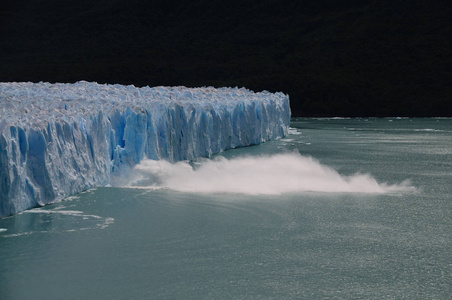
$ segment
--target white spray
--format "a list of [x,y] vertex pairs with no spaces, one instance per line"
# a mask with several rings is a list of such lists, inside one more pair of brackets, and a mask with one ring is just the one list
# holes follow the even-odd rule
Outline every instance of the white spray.
[[193,166],[187,162],[178,162],[173,164],[166,161],[145,160],[135,167],[135,178],[126,185],[130,186],[148,188],[166,188],[184,192],[223,193],[261,194],[274,195],[288,193],[317,192],[334,193],[383,193],[414,190],[407,181],[393,185],[377,182],[370,174],[355,174],[351,176],[340,175],[337,171],[330,167],[323,165],[318,161],[310,157],[303,156],[298,153],[285,153],[268,156],[251,156],[228,159],[221,156],[214,159],[207,159],[200,162],[199,166]]

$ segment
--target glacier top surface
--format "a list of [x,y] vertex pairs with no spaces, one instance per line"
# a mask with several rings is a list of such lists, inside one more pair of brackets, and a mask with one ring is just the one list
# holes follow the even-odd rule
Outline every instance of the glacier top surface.
[[204,87],[200,88],[174,87],[146,87],[138,88],[132,85],[118,85],[100,84],[92,82],[80,81],[74,84],[64,83],[41,83],[22,82],[0,83],[0,129],[6,125],[44,125],[49,121],[60,119],[68,121],[74,118],[84,118],[88,115],[101,111],[107,114],[114,110],[124,110],[128,108],[135,110],[148,109],[158,109],[173,104],[178,104],[184,107],[204,107],[209,105],[215,108],[223,107],[228,108],[236,105],[238,100],[246,102],[253,101],[272,101],[288,96],[282,93],[272,93],[265,91],[256,93],[244,88],[222,88]]

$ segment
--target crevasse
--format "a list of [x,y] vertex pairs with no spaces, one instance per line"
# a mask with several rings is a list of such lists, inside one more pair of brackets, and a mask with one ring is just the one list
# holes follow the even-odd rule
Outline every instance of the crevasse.
[[134,166],[144,158],[173,161],[190,160],[211,155],[228,149],[256,144],[283,136],[288,132],[290,117],[289,97],[283,93],[255,92],[242,88],[217,88],[207,87],[199,88],[171,87],[137,88],[132,85],[104,85],[82,81],[73,84],[27,83],[0,83],[0,217],[11,215],[30,208],[51,203],[93,187],[109,185],[114,175]]

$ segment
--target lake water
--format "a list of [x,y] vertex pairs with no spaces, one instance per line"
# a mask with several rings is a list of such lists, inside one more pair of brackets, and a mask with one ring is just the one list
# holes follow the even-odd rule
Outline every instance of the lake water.
[[211,159],[197,162],[174,164],[146,161],[129,177],[121,180],[124,187],[110,187],[93,189],[62,202],[0,219],[0,299],[362,299],[450,299],[452,293],[452,119],[293,119],[288,137],[257,146],[227,151]]

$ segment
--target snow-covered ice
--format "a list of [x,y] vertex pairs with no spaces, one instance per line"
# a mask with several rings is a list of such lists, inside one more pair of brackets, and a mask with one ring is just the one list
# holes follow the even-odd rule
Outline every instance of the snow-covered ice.
[[288,132],[290,117],[289,97],[283,93],[255,92],[242,88],[234,88],[138,87],[119,85],[104,85],[82,81],[73,84],[27,83],[0,83],[0,217],[20,212],[26,209],[51,203],[93,187],[111,184],[112,178],[136,165],[144,158],[173,161],[188,160],[209,156],[227,149],[252,145],[284,136]]

